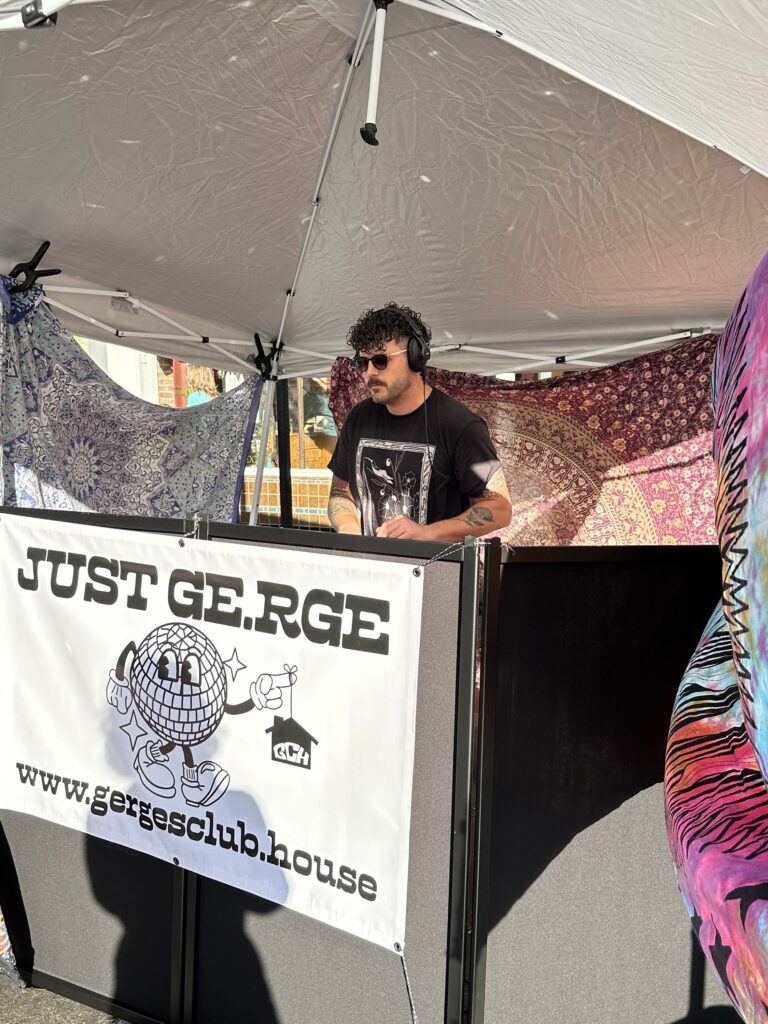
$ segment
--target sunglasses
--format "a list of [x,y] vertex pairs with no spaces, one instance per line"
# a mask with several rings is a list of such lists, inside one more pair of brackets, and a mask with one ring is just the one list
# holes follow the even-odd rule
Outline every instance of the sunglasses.
[[388,364],[389,359],[396,355],[406,352],[407,348],[386,354],[377,354],[370,357],[365,357],[358,354],[353,358],[353,365],[356,370],[362,373],[367,371],[369,362],[377,371],[384,371]]

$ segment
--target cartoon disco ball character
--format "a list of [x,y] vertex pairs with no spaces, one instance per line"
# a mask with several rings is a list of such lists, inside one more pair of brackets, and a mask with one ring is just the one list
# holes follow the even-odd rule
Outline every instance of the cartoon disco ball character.
[[138,710],[155,732],[166,741],[188,746],[200,744],[212,735],[223,717],[227,692],[225,669],[220,656],[206,635],[192,625],[171,623],[156,628],[139,644],[130,671],[129,684]]
[[[144,786],[159,797],[170,798],[176,795],[176,779],[168,763],[170,754],[178,745],[183,753],[181,792],[189,806],[206,806],[221,798],[227,790],[230,779],[228,772],[214,761],[196,762],[191,749],[209,739],[218,727],[225,713],[239,715],[254,709],[277,709],[283,705],[282,691],[292,686],[296,679],[296,666],[285,665],[283,674],[262,673],[250,685],[248,698],[234,705],[227,704],[226,667],[217,650],[201,630],[185,623],[167,623],[151,631],[138,646],[132,641],[125,647],[109,677],[106,694],[108,703],[126,717],[133,705],[160,739],[147,741],[136,753],[134,767]],[[132,749],[145,733],[132,718],[122,728],[130,736]]]

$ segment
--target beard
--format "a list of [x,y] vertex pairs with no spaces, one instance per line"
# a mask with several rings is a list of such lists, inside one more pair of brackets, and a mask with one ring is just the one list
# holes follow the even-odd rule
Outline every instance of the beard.
[[[398,399],[410,386],[410,380],[406,377],[402,377],[391,380],[387,383],[376,378],[369,380],[367,384],[372,401],[376,404],[387,404]],[[374,391],[372,389],[374,385],[378,385],[380,390]]]

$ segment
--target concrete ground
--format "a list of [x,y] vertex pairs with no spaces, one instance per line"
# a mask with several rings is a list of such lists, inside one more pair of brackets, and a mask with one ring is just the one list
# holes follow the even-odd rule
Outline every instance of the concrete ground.
[[29,988],[19,993],[14,992],[6,984],[0,984],[0,1023],[5,1024],[115,1024],[116,1018],[42,989]]

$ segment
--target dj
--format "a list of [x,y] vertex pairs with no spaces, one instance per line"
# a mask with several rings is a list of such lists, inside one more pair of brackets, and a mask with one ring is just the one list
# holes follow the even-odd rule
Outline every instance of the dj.
[[390,302],[382,309],[366,311],[348,333],[348,344],[354,349],[354,365],[362,373],[371,396],[355,406],[347,417],[329,466],[334,474],[327,515],[338,533],[446,542],[457,541],[469,535],[478,537],[507,526],[512,516],[509,495],[497,455],[484,421],[456,400],[424,383],[423,372],[430,355],[431,332],[417,312]]

